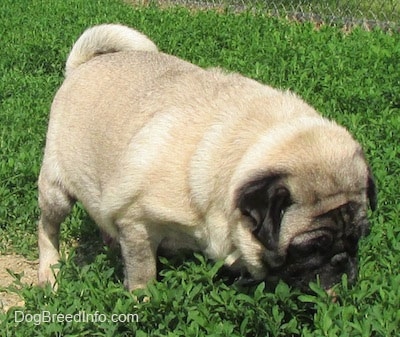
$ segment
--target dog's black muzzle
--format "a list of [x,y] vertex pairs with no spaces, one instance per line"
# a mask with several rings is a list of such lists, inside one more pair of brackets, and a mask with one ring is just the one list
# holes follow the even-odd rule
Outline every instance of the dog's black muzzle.
[[316,256],[311,256],[307,258],[292,260],[280,267],[271,269],[266,280],[269,283],[276,283],[281,279],[289,285],[307,292],[310,290],[309,285],[310,282],[319,282],[324,289],[328,289],[340,282],[343,274],[346,274],[350,285],[356,281],[358,270],[357,255],[352,256],[346,252],[340,252],[330,257]]

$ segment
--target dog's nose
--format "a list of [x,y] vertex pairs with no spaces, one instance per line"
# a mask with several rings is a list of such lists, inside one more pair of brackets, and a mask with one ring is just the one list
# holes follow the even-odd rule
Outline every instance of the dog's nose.
[[330,263],[333,267],[341,267],[345,265],[349,262],[349,257],[348,253],[344,252],[335,255],[331,258]]
[[338,272],[343,273],[347,275],[348,281],[349,284],[353,284],[355,281],[357,277],[358,270],[357,261],[356,257],[350,256],[352,255],[347,252],[343,252],[333,256],[330,261],[330,265]]

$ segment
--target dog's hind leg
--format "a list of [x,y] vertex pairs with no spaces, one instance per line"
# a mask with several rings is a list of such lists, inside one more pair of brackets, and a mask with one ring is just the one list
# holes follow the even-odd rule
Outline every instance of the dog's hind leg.
[[60,183],[52,181],[44,174],[43,169],[39,178],[39,205],[41,212],[38,228],[39,262],[38,281],[41,286],[48,282],[53,286],[55,285],[55,273],[50,266],[58,263],[60,257],[59,252],[59,240],[60,224],[70,212],[74,202],[74,200],[61,185]]

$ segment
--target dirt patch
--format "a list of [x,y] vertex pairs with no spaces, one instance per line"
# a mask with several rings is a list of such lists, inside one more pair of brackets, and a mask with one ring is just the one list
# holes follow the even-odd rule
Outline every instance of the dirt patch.
[[23,306],[24,302],[17,294],[8,292],[3,289],[9,287],[14,281],[14,277],[6,270],[8,269],[16,274],[24,274],[21,278],[21,283],[29,285],[36,284],[37,280],[37,273],[38,261],[30,261],[22,256],[18,255],[0,255],[0,310],[7,311],[10,307],[15,306]]

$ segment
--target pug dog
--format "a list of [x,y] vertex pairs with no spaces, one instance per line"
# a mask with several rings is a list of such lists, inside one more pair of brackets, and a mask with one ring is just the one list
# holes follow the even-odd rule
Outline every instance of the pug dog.
[[60,225],[76,201],[80,202],[102,231],[119,243],[125,267],[125,285],[130,290],[143,287],[156,276],[157,250],[161,245],[172,249],[187,248],[202,252],[211,259],[224,260],[227,266],[246,271],[254,280],[274,283],[281,279],[291,285],[306,289],[310,281],[320,280],[320,284],[327,289],[340,280],[342,274],[347,274],[350,282],[356,279],[358,240],[369,231],[367,209],[376,207],[376,192],[373,178],[360,145],[353,138],[346,129],[323,117],[293,93],[276,89],[240,75],[215,68],[204,69],[173,56],[160,52],[154,43],[141,33],[121,25],[107,24],[89,28],[75,43],[66,62],[66,77],[55,97],[51,109],[44,156],[38,183],[41,214],[38,227],[40,262],[38,274],[39,283],[56,282],[51,266],[59,261],[59,235]]

